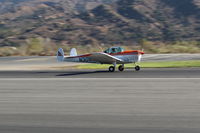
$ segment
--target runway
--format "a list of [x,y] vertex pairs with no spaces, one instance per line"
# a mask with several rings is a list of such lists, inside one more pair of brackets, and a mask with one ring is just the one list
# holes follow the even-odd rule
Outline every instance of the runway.
[[0,71],[0,78],[200,78],[200,68],[142,68],[142,70],[138,72],[137,72],[133,69],[128,69],[123,72],[115,71],[117,72],[112,73],[107,70],[68,70],[49,70],[25,71]]
[[[187,73],[191,77],[183,76],[179,76],[182,78],[148,78],[144,77],[136,78],[59,78],[38,78],[38,76],[19,78],[15,75],[16,78],[0,78],[0,132],[3,133],[199,133],[200,129],[199,125],[200,121],[200,79],[195,73],[199,70],[193,69]],[[153,73],[151,69],[149,70],[145,70],[137,73],[128,71],[127,73],[131,73],[138,76],[140,73],[147,72],[146,76]],[[56,71],[53,76],[58,74]],[[153,77],[158,77],[154,75],[150,75]],[[66,73],[64,72],[58,73],[61,74]],[[181,73],[185,70],[181,70]],[[169,73],[173,72],[165,71]]]

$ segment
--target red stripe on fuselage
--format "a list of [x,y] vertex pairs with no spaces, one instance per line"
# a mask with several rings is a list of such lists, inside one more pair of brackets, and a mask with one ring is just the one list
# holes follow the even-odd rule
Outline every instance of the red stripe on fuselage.
[[144,53],[144,52],[136,50],[129,50],[131,51],[126,51],[112,54],[109,54],[114,56],[115,55],[143,55]]

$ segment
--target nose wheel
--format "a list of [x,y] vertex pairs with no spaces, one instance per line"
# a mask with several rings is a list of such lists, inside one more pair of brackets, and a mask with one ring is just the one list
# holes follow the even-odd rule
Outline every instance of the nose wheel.
[[140,71],[141,67],[140,69],[140,66],[136,65],[138,66],[135,66],[135,70],[138,71]]

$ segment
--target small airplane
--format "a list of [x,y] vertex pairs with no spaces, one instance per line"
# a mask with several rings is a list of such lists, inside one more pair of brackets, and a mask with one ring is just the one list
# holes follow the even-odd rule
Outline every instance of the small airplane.
[[57,60],[60,62],[75,62],[90,63],[107,64],[111,64],[113,65],[109,67],[109,72],[115,72],[117,64],[121,64],[120,65],[118,68],[119,71],[124,71],[124,66],[125,64],[134,63],[135,65],[135,70],[138,71],[140,70],[140,66],[135,63],[142,61],[141,60],[142,56],[144,53],[143,51],[135,50],[124,51],[124,49],[120,47],[113,47],[109,48],[103,52],[92,53],[88,54],[81,55],[77,55],[77,52],[75,48],[72,48],[70,52],[70,56],[66,57],[65,58],[64,52],[62,48],[59,48],[57,54]]

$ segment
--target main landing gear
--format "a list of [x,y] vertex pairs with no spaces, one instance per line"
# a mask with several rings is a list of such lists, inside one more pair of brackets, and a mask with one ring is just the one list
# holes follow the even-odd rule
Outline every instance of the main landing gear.
[[115,70],[117,63],[116,62],[112,64],[114,65],[109,67],[109,72],[115,72]]
[[[109,68],[109,72],[115,72],[115,68],[116,69],[114,66],[110,66]],[[120,65],[118,68],[118,70],[122,72],[123,70],[124,72],[124,65]]]
[[[114,65],[109,67],[109,72],[115,72],[116,67],[116,63],[114,64],[112,64]],[[118,69],[121,73],[122,72],[124,71],[124,64],[123,64],[119,66]]]
[[109,67],[109,72],[115,72],[116,64],[117,63],[113,63],[113,64],[114,65]]
[[115,67],[114,66],[110,66],[109,68],[109,72],[115,72]]
[[122,72],[123,70],[124,72],[124,63],[122,66],[121,64],[118,68],[118,70]]

